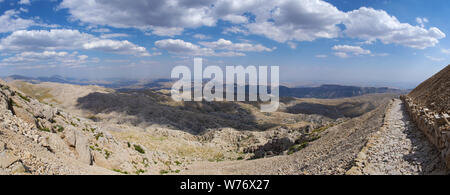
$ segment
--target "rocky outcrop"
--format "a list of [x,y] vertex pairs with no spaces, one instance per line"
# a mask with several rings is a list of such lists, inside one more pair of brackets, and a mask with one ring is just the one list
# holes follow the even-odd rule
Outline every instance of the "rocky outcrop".
[[412,119],[421,131],[423,131],[429,140],[441,153],[442,158],[446,163],[448,168],[450,169],[450,116],[450,112],[437,112],[433,111],[427,107],[421,106],[413,101],[411,97],[405,96],[401,96],[401,98],[406,105],[406,109]]

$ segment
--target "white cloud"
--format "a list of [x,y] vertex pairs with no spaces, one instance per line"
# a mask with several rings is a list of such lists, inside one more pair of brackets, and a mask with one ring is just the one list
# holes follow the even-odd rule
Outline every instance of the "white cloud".
[[155,46],[159,47],[158,48],[166,50],[171,53],[176,54],[195,56],[222,56],[226,57],[237,56],[245,56],[245,54],[243,53],[231,51],[221,52],[216,52],[211,48],[201,47],[198,45],[178,39],[166,39],[164,40],[160,40],[155,42]]
[[335,52],[334,55],[341,58],[348,58],[349,56],[347,53],[343,52]]
[[284,0],[275,2],[275,4],[271,3],[273,7],[265,9],[265,11],[273,10],[269,14],[265,13],[260,13],[256,15],[257,19],[255,23],[246,24],[246,26],[252,34],[256,34],[263,35],[278,42],[295,41],[312,41],[319,38],[333,38],[338,37],[340,30],[337,26],[345,17],[345,13],[339,10],[334,6],[324,1],[318,0],[307,0],[303,1],[293,0]]
[[209,39],[212,37],[202,34],[196,34],[194,35],[193,36],[193,37],[199,39],[204,40],[205,39]]
[[6,58],[2,61],[5,62],[25,62],[36,61],[40,60],[51,59],[59,57],[64,57],[68,55],[68,54],[69,53],[65,52],[45,51],[43,52],[24,52],[16,55],[12,57]]
[[445,54],[450,54],[450,49],[442,49],[441,52]]
[[95,28],[97,29],[93,29],[92,32],[107,33],[111,31],[110,29],[106,28]]
[[358,38],[371,41],[379,40],[385,44],[396,44],[419,49],[424,49],[428,47],[433,47],[443,38],[447,36],[437,28],[433,27],[429,28],[428,30],[419,26],[413,26],[407,23],[402,23],[395,17],[382,10],[377,10],[370,8],[363,7],[361,8],[347,13],[348,15],[347,19],[343,22],[346,28],[345,33],[348,36],[354,38]]
[[340,45],[339,45],[337,45],[333,47],[333,50],[340,51],[348,53],[352,53],[356,55],[363,55],[372,53],[368,50],[363,49],[359,46]]
[[0,61],[0,66],[14,66],[21,69],[27,69],[44,68],[61,66],[70,67],[79,66],[83,64],[88,63],[99,62],[94,59],[88,61],[88,55],[76,55],[79,53],[75,52],[69,54],[68,52],[62,51],[58,52],[54,51],[44,51],[42,52],[25,52],[19,53],[11,57],[6,58]]
[[446,60],[444,58],[440,58],[426,55],[425,57],[431,60],[431,61],[440,62]]
[[223,30],[223,34],[242,34],[247,35],[249,34],[248,30],[241,27],[235,26],[231,26],[233,27],[228,27]]
[[146,48],[138,46],[128,41],[124,40],[125,41],[109,40],[96,40],[98,41],[93,41],[83,44],[83,48],[87,50],[97,50],[111,53],[122,54],[133,55],[146,56],[150,56],[150,53],[147,52]]
[[251,52],[265,52],[263,51],[270,52],[272,51],[276,48],[268,48],[260,44],[256,44],[256,45],[248,43],[234,43],[228,40],[223,39],[219,39],[219,40],[212,42],[200,42],[200,44],[206,47],[211,48],[215,50],[230,50],[234,51]]
[[166,39],[164,40],[160,40],[155,42],[155,46],[161,49],[167,50],[171,53],[179,54],[183,54],[197,56],[209,56],[213,54],[214,52],[212,49],[208,48],[201,48],[200,46],[193,44],[189,42],[186,42],[180,39]]
[[97,39],[94,36],[86,33],[82,33],[77,30],[61,29],[53,29],[48,31],[46,30],[29,30],[31,31],[24,30],[16,31],[7,37],[0,40],[0,49],[7,50],[34,51],[41,50],[70,50],[74,49],[81,48],[84,43]]
[[152,30],[151,34],[154,34],[160,36],[165,36],[172,37],[177,35],[181,35],[182,34],[184,29],[179,27],[151,27]]
[[68,8],[73,17],[83,22],[101,25],[106,25],[118,28],[127,28],[150,29],[155,30],[154,34],[158,34],[161,32],[165,32],[169,31],[173,33],[178,33],[184,28],[188,28],[204,26],[211,26],[215,25],[216,21],[211,10],[209,1],[202,0],[198,1],[186,1],[174,0],[170,1],[162,0],[155,0],[150,2],[146,0],[120,1],[104,1],[82,0],[64,0],[59,7],[62,8]]
[[24,5],[30,5],[31,4],[30,0],[21,0],[17,3],[19,4]]
[[[146,0],[121,1],[117,0],[63,0],[59,7],[67,8],[72,18],[88,24],[109,26],[119,28],[135,28],[144,30],[154,35],[171,37],[182,34],[185,28],[197,28],[203,26],[215,26],[218,20],[228,21],[238,25],[224,29],[223,33],[257,34],[282,43],[293,43],[297,41],[312,41],[322,38],[334,38],[345,36],[364,40],[368,43],[378,40],[385,44],[396,44],[412,48],[423,49],[435,46],[440,40],[446,36],[442,31],[435,27],[425,29],[426,18],[417,18],[418,26],[400,22],[395,16],[391,16],[386,11],[363,7],[349,12],[341,11],[331,4],[322,0],[238,0],[155,0],[150,3]],[[344,30],[337,26],[341,24],[345,26]],[[249,13],[253,17],[247,17]]]
[[425,24],[429,22],[427,18],[422,18],[418,17],[417,16],[416,21],[423,29],[425,25]]
[[239,15],[227,15],[222,18],[223,20],[228,21],[235,24],[247,23],[248,21],[247,17]]
[[297,44],[293,42],[289,42],[287,43],[290,48],[292,49],[296,49],[297,48]]
[[82,60],[83,61],[87,59],[89,57],[86,55],[82,55],[78,56],[79,60]]
[[129,35],[124,33],[109,33],[107,34],[102,34],[100,37],[104,39],[116,38],[121,37],[129,37]]
[[366,50],[362,48],[359,46],[340,45],[337,45],[331,48],[338,53],[337,56],[342,57],[348,57],[351,55],[356,55],[354,56],[363,55],[370,55],[371,53],[371,51],[370,50]]
[[7,37],[0,40],[0,50],[7,51],[35,51],[58,50],[76,50],[80,49],[91,50],[95,50],[120,54],[126,54],[144,56],[148,56],[150,55],[145,48],[136,45],[128,41],[121,41],[106,39],[102,39],[86,33],[79,32],[78,30],[60,29],[54,29],[50,30],[33,30],[29,31],[25,30],[16,31]]
[[19,12],[14,10],[8,10],[2,15],[0,15],[0,24],[1,28],[0,29],[0,33],[11,32],[28,28],[29,27],[35,25],[35,23],[33,20],[23,19],[19,17]]

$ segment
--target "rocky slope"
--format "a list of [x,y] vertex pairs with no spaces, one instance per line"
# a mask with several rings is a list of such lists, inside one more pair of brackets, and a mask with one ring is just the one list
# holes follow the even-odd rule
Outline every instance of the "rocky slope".
[[[343,174],[353,165],[356,155],[364,145],[369,135],[379,129],[388,101],[396,95],[380,94],[372,94],[359,97],[329,100],[311,99],[283,98],[279,112],[269,113],[260,113],[258,103],[242,102],[233,103],[207,102],[183,103],[173,102],[168,94],[163,91],[141,90],[117,91],[94,86],[82,86],[53,83],[30,84],[22,82],[13,81],[7,84],[2,83],[2,90],[5,113],[1,122],[9,124],[2,129],[5,135],[17,137],[9,139],[0,135],[0,140],[7,144],[6,151],[15,152],[29,174],[103,174],[116,173],[139,174],[201,174],[205,173],[218,174]],[[31,142],[37,150],[45,151],[49,155],[41,157],[48,160],[53,158],[78,164],[87,168],[60,167],[53,162],[45,162],[51,167],[55,166],[54,171],[35,171],[44,165],[33,165],[19,155],[21,150],[35,151],[28,145],[14,149],[11,145],[21,146],[14,139]],[[1,169],[8,174],[12,173],[12,163]],[[21,127],[15,128],[9,125],[14,118]],[[40,152],[32,155],[41,158]],[[63,172],[58,169],[73,171]],[[90,169],[102,170],[96,172]]]
[[427,80],[422,83],[412,91],[408,95],[413,101],[421,106],[426,107],[436,112],[441,113],[450,113],[450,64],[448,66]]
[[[142,146],[132,143],[117,140],[105,129],[84,118],[74,116],[61,110],[42,103],[26,95],[22,92],[12,89],[5,83],[1,81],[0,86],[0,173],[5,174],[14,174],[18,173],[29,174],[113,174],[117,172],[124,173],[143,173],[151,171],[149,165],[155,157]],[[154,173],[159,170],[152,166]]]
[[401,96],[401,98],[405,104],[406,109],[410,117],[421,131],[425,134],[428,139],[435,147],[441,153],[441,157],[450,170],[450,97],[450,65],[421,84],[409,94],[405,96]]

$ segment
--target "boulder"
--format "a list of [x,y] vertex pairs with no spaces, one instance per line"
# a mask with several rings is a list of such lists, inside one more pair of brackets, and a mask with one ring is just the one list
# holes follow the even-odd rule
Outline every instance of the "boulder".
[[48,148],[49,146],[50,150],[56,153],[61,153],[70,154],[70,149],[69,149],[67,144],[56,134],[51,134],[47,137],[46,141],[47,139]]
[[65,139],[67,142],[69,146],[74,147],[76,146],[76,133],[75,135],[76,129],[73,129],[75,128],[71,126],[67,126],[64,132],[65,138]]
[[5,143],[1,141],[0,142],[0,152],[4,152],[2,151],[6,150],[6,143]]
[[93,157],[91,149],[89,147],[89,141],[87,137],[80,132],[76,132],[76,142],[75,147],[78,154],[78,158],[80,161],[89,165],[93,165]]
[[50,121],[52,121],[54,117],[54,109],[47,105],[43,105],[43,108],[42,113],[43,117],[46,117],[44,118]]
[[15,164],[11,166],[11,174],[23,174],[27,172],[26,168],[25,167],[22,163],[23,162],[19,162],[15,163]]
[[9,152],[8,151],[4,151],[0,153],[0,168],[6,168],[13,164],[15,162],[19,160],[20,159]]
[[93,153],[95,164],[95,165],[108,169],[113,169],[117,166],[114,166],[114,164],[111,164],[110,161],[105,158],[104,154],[103,154],[98,151],[94,151]]

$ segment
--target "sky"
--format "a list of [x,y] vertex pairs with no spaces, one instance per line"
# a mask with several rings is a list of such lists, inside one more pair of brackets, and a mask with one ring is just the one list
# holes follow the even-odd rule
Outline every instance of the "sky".
[[110,78],[144,79],[169,78],[172,68],[178,65],[192,66],[194,57],[203,57],[204,65],[233,66],[280,66],[280,81],[301,85],[307,85],[312,83],[347,84],[366,86],[385,86],[403,88],[412,88],[445,67],[450,61],[450,26],[448,22],[450,15],[450,3],[446,0],[241,0],[15,0],[0,0],[0,76],[18,74],[28,76],[49,76],[54,75],[95,80]]

